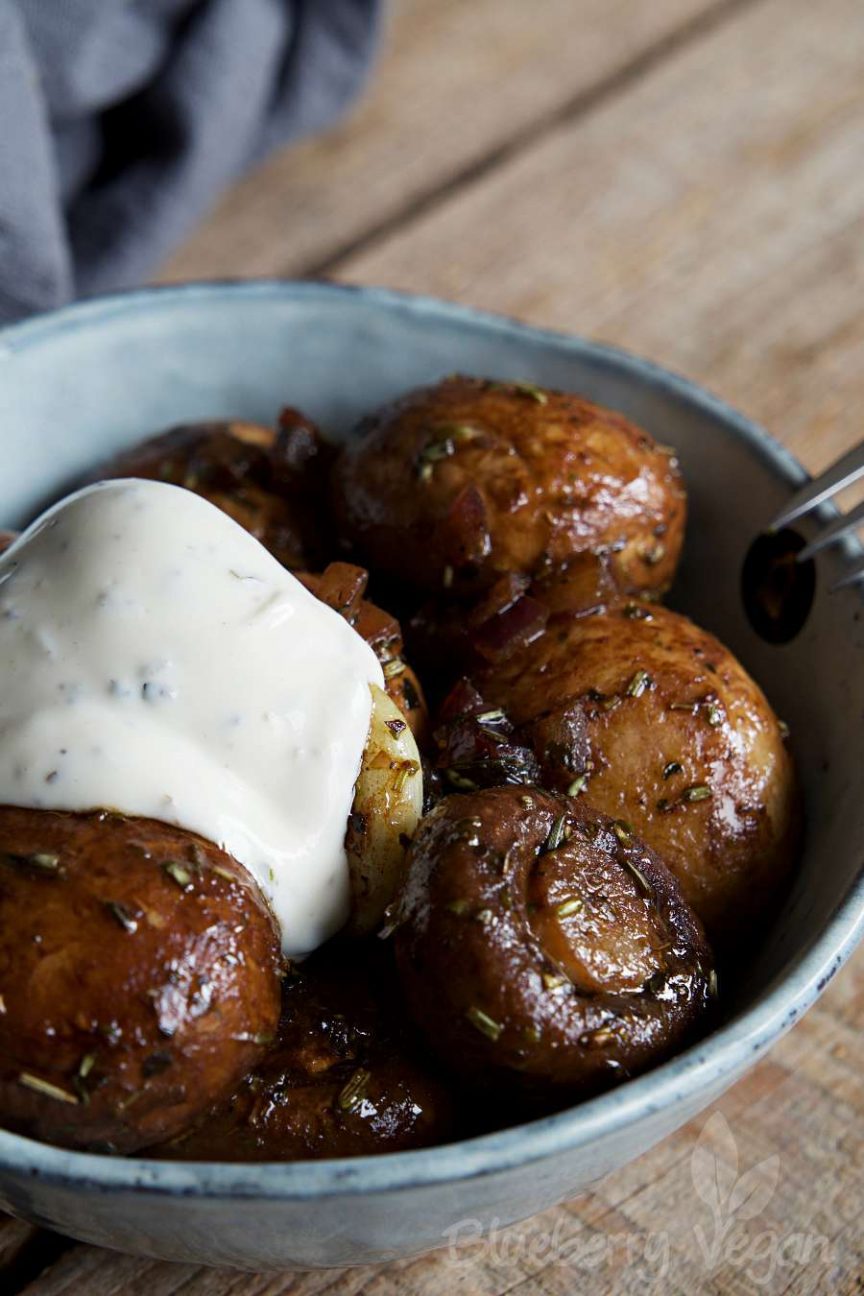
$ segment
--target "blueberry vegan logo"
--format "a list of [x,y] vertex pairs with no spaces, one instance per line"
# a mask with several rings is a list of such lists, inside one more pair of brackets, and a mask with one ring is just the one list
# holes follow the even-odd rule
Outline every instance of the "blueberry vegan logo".
[[566,1210],[507,1228],[496,1218],[485,1223],[478,1218],[462,1219],[444,1232],[451,1263],[471,1265],[478,1262],[533,1273],[551,1266],[577,1272],[594,1271],[619,1276],[625,1268],[641,1274],[649,1285],[683,1273],[698,1283],[708,1273],[722,1289],[745,1278],[751,1289],[775,1288],[779,1280],[785,1290],[805,1271],[813,1290],[829,1290],[824,1285],[835,1262],[835,1246],[824,1233],[778,1228],[772,1219],[761,1219],[781,1187],[781,1162],[775,1153],[742,1168],[737,1142],[727,1119],[716,1111],[704,1123],[690,1157],[690,1175],[696,1196],[692,1225],[677,1220],[675,1227],[643,1229],[632,1226],[614,1232],[588,1225]]
[[715,1112],[704,1125],[691,1157],[691,1174],[695,1191],[710,1212],[712,1219],[710,1229],[697,1224],[695,1231],[706,1267],[711,1270],[728,1259],[728,1243],[737,1225],[756,1218],[766,1209],[777,1189],[780,1171],[779,1157],[773,1154],[740,1174],[737,1143],[727,1120],[720,1112]]

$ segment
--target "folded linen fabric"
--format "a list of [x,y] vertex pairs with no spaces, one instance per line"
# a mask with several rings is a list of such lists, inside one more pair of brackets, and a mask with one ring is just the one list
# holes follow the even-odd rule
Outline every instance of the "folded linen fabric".
[[194,225],[230,180],[278,145],[332,123],[360,89],[375,47],[381,0],[0,0],[0,323],[61,304],[71,298],[139,282]]

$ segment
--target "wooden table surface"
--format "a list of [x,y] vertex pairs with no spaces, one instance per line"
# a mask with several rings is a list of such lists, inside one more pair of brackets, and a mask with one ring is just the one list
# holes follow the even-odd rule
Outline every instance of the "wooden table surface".
[[[760,420],[814,471],[862,436],[864,397],[864,6],[859,0],[427,0],[401,0],[394,13],[373,86],[349,122],[327,136],[285,152],[235,188],[165,268],[160,278],[273,275],[328,277],[433,293],[616,342],[686,373]],[[254,1276],[144,1261],[65,1241],[9,1219],[0,1229],[0,1289],[32,1296],[343,1294],[418,1296],[458,1293],[825,1292],[864,1292],[864,1093],[864,948],[801,1023],[706,1115],[574,1201],[503,1233],[495,1245],[362,1270]],[[696,1144],[728,1163],[736,1145],[741,1174],[754,1167],[758,1188],[719,1239],[693,1173]]]

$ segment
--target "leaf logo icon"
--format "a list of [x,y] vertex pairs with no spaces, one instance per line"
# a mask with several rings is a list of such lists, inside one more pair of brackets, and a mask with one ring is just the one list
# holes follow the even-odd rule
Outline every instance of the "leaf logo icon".
[[726,1213],[728,1204],[738,1181],[738,1156],[737,1145],[727,1120],[720,1112],[714,1112],[704,1125],[691,1157],[691,1174],[695,1190],[703,1202],[716,1217]]
[[731,1193],[728,1207],[729,1213],[737,1219],[744,1220],[755,1218],[767,1207],[776,1190],[779,1179],[779,1157],[773,1154],[740,1176]]
[[701,1226],[697,1226],[696,1234],[710,1268],[717,1264],[729,1232],[738,1222],[755,1218],[766,1208],[776,1190],[779,1179],[779,1156],[772,1155],[740,1175],[737,1144],[728,1122],[721,1113],[715,1111],[704,1125],[691,1157],[691,1174],[695,1191],[712,1214],[713,1236],[710,1242]]

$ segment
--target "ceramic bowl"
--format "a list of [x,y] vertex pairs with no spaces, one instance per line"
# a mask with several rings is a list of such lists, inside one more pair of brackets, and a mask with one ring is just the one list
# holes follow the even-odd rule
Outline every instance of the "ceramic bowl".
[[805,477],[799,465],[758,427],[691,383],[620,351],[443,303],[381,291],[321,285],[259,282],[171,287],[94,300],[8,329],[0,335],[0,525],[16,527],[102,457],[172,423],[214,416],[271,421],[283,402],[302,407],[337,437],[347,435],[359,415],[409,387],[457,370],[572,389],[626,413],[679,450],[692,506],[686,554],[674,601],[730,645],[765,688],[791,729],[806,796],[807,842],[797,881],[723,1025],[707,1038],[652,1072],[550,1118],[448,1146],[353,1160],[263,1165],[177,1164],[72,1153],[0,1132],[0,1205],[34,1222],[94,1243],[151,1256],[257,1269],[365,1264],[417,1253],[489,1226],[519,1220],[566,1198],[641,1153],[700,1111],[748,1069],[813,1002],[851,951],[864,926],[864,799],[859,790],[864,758],[864,629],[857,590],[830,596],[829,588],[861,551],[850,542],[820,558],[816,603],[806,630],[786,646],[768,646],[749,630],[739,599],[739,571],[749,541]]

